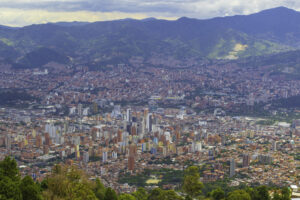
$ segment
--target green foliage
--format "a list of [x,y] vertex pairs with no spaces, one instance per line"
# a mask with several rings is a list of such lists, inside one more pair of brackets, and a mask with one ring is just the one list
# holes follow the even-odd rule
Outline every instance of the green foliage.
[[106,189],[104,200],[117,200],[118,198],[116,193],[113,189],[109,187],[109,188]]
[[42,198],[42,196],[38,185],[34,182],[30,176],[25,176],[22,180],[20,185],[20,189],[22,193],[23,200],[41,200]]
[[42,190],[44,190],[48,189],[48,179],[45,179],[41,182],[41,186],[40,186]]
[[105,187],[102,182],[101,182],[99,178],[97,178],[96,181],[96,186],[94,190],[94,192],[96,196],[99,200],[103,200],[105,197],[106,188]]
[[54,167],[53,172],[51,176],[47,178],[47,188],[44,192],[45,199],[60,199],[58,198],[69,200],[75,199],[78,200],[96,200],[97,198],[94,192],[94,186],[92,182],[88,181],[83,172],[79,170],[74,167],[67,167],[58,165]]
[[291,198],[291,192],[289,188],[285,187],[284,187],[281,192],[281,200],[290,200]]
[[[0,161],[0,200],[78,200],[183,200],[183,197],[173,190],[163,190],[160,188],[155,188],[148,194],[144,188],[140,188],[131,194],[122,194],[118,197],[115,191],[111,188],[106,188],[98,178],[94,182],[90,181],[82,171],[74,167],[64,166],[58,165],[54,166],[52,173],[40,184],[34,182],[30,176],[26,176],[22,179],[20,179],[18,168],[15,160],[7,157],[2,161]],[[206,193],[207,200],[271,200],[269,193],[269,188],[266,186],[260,186],[252,188],[243,186],[244,189],[233,189],[227,185],[227,188],[225,192],[220,186]],[[182,189],[188,195],[184,195],[186,200],[198,199],[202,199],[205,197],[200,195],[204,185],[199,180],[199,171],[198,167],[193,166],[186,169]],[[272,200],[291,200],[291,190],[285,187],[280,190],[276,188]],[[232,191],[228,193],[227,191]]]
[[17,167],[17,164],[15,160],[9,157],[5,157],[5,159],[4,160],[0,162],[0,177],[2,177],[2,176],[10,178],[13,181],[18,181],[20,180],[19,171]]
[[281,197],[276,191],[273,196],[272,200],[281,200]]
[[183,172],[180,170],[165,169],[155,170],[150,170],[146,169],[141,173],[137,175],[133,176],[129,173],[124,175],[119,178],[119,183],[127,183],[130,185],[134,185],[139,187],[143,187],[147,186],[147,185],[146,181],[152,177],[150,176],[162,177],[160,182],[157,184],[160,188],[164,185],[171,184],[181,184],[183,180]]
[[247,188],[246,192],[247,191],[250,194],[251,198],[251,200],[259,200],[261,199],[270,200],[270,197],[268,189],[266,186],[257,186],[259,187],[251,188]]
[[67,200],[97,200],[97,199],[91,188],[86,184],[78,182],[74,183],[72,183],[71,186],[70,191],[65,198]]
[[9,157],[5,157],[4,161],[0,161],[0,199],[10,199],[21,200],[22,198],[22,193],[19,186],[20,184],[20,180],[19,171],[17,167],[17,164],[15,160]]
[[162,199],[167,200],[183,200],[183,198],[178,195],[174,190],[167,190],[166,192],[165,190],[163,194],[164,198]]
[[146,190],[144,188],[140,187],[139,187],[136,192],[132,193],[132,194],[136,199],[137,200],[147,200],[148,194]]
[[22,200],[22,194],[20,189],[19,188],[19,181],[14,181],[8,177],[6,176],[0,176],[0,199],[3,200]]
[[211,196],[213,199],[214,200],[220,200],[224,198],[225,198],[225,192],[220,188],[218,188],[216,189],[211,192]]
[[161,200],[161,197],[163,193],[163,190],[159,188],[154,188],[156,189],[153,189],[150,193],[148,197],[148,200]]
[[150,193],[148,197],[148,200],[183,200],[183,198],[178,195],[174,190],[163,190],[159,188],[154,188],[156,189],[153,189]]
[[268,189],[266,186],[260,186],[254,189],[257,191],[258,197],[259,199],[270,200],[270,197]]
[[118,198],[118,200],[135,200],[137,199],[133,196],[129,194],[121,194]]
[[231,200],[251,200],[251,197],[250,196],[246,191],[242,190],[236,190],[233,192],[229,193],[228,198],[226,199]]
[[199,180],[200,178],[199,171],[198,167],[194,166],[191,166],[185,170],[185,174],[183,184],[183,188],[182,186],[183,191],[193,198],[198,196],[202,193],[203,183]]

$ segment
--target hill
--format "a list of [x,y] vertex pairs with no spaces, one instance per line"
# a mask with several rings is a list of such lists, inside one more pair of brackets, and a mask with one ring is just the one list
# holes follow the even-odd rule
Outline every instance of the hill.
[[16,65],[13,65],[17,68],[37,68],[42,66],[50,62],[54,62],[62,64],[68,64],[70,60],[69,59],[68,57],[64,55],[59,53],[54,50],[48,48],[42,47],[43,48],[39,48],[31,52],[26,54],[25,56],[20,59]]
[[[245,58],[251,56],[258,56],[271,54],[293,50],[300,48],[300,25],[298,22],[300,19],[300,13],[284,7],[280,7],[263,11],[255,14],[244,16],[234,16],[204,20],[192,19],[184,17],[174,21],[160,20],[153,18],[142,20],[135,20],[131,19],[112,21],[90,23],[78,22],[69,22],[53,23],[34,25],[13,29],[5,27],[0,27],[0,57],[8,58],[16,61],[32,52],[42,47],[53,50],[61,55],[73,57],[75,62],[80,63],[84,63],[101,62],[106,63],[114,62],[115,59],[122,60],[127,60],[133,56],[141,56],[147,59],[156,56],[170,56],[176,59],[183,60],[188,58],[231,59]],[[38,66],[33,63],[26,63],[34,66]]]

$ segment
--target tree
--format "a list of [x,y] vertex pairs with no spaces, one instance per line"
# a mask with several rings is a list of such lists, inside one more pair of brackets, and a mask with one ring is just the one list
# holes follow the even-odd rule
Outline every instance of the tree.
[[129,194],[121,194],[118,198],[118,200],[135,200],[137,199],[133,196]]
[[220,188],[218,188],[216,189],[211,192],[211,197],[215,200],[220,200],[224,198],[225,198],[225,192]]
[[273,196],[273,199],[271,200],[281,200],[281,197],[276,191]]
[[229,194],[227,199],[230,200],[251,200],[251,198],[249,194],[244,190],[236,190],[230,193]]
[[40,185],[41,189],[44,190],[48,189],[48,179],[46,178],[44,179],[43,179]]
[[1,177],[0,178],[0,199],[7,200],[22,200],[22,194],[19,188],[19,182],[13,181],[8,177],[7,176],[3,176]]
[[110,187],[106,189],[105,196],[104,200],[117,200],[118,199],[117,196],[116,192],[111,188]]
[[152,190],[149,195],[148,200],[183,200],[183,198],[178,195],[174,190],[166,190],[166,191],[159,188],[156,188]]
[[96,196],[99,200],[104,200],[105,196],[106,189],[103,184],[98,177],[96,180],[96,186],[94,190],[94,192]]
[[190,196],[186,196],[185,199],[186,200],[193,200]]
[[137,200],[147,200],[148,195],[146,190],[144,188],[140,187],[141,188],[138,188],[136,192],[132,193],[132,194],[136,199]]
[[20,179],[19,172],[16,161],[13,159],[7,156],[4,160],[0,162],[0,176],[4,176],[9,178],[13,181],[19,181]]
[[17,164],[15,160],[9,157],[5,157],[4,161],[0,161],[0,195],[1,199],[12,199],[17,200],[22,199],[22,194],[19,187],[20,183],[20,180],[19,171],[17,167]]
[[86,184],[78,182],[71,184],[71,186],[70,191],[65,199],[68,200],[97,200],[97,199],[92,189]]
[[284,187],[281,192],[281,200],[290,200],[291,198],[291,192],[289,188],[288,187]]
[[41,200],[42,198],[39,187],[38,186],[32,179],[30,176],[25,176],[22,180],[20,185],[20,189],[22,193],[23,200]]
[[163,199],[166,200],[183,200],[183,198],[176,194],[177,193],[173,190],[168,190],[164,192],[163,195]]
[[258,198],[259,199],[269,200],[271,199],[269,193],[267,186],[258,186],[260,187],[256,187],[255,190],[257,190]]
[[183,191],[193,198],[198,196],[202,193],[203,183],[199,180],[200,178],[200,176],[198,171],[198,167],[194,166],[191,166],[185,170],[185,174],[183,184],[183,188],[182,186]]
[[95,184],[89,181],[83,172],[74,167],[62,166],[58,165],[54,167],[51,175],[47,179],[47,188],[44,192],[45,199],[61,199],[72,200],[70,199],[79,200],[98,200],[94,192]]
[[159,188],[154,188],[156,189],[153,189],[150,193],[148,197],[148,200],[161,200],[161,195],[162,197],[163,190]]

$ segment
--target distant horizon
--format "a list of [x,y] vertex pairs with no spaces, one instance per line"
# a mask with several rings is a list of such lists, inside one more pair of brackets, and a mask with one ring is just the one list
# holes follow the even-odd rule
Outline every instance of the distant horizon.
[[58,21],[54,21],[56,20],[51,21],[47,21],[43,20],[39,23],[35,23],[22,25],[16,25],[4,24],[0,23],[0,26],[2,26],[10,28],[22,28],[28,26],[36,25],[49,24],[68,23],[84,23],[88,24],[90,23],[105,22],[116,21],[135,20],[141,21],[149,19],[158,20],[176,21],[182,18],[194,19],[199,20],[208,20],[216,18],[220,18],[238,16],[245,16],[254,14],[259,13],[263,11],[270,10],[278,8],[284,8],[292,10],[298,12],[300,12],[300,10],[298,10],[284,6],[278,6],[270,8],[269,8],[245,14],[237,14],[221,16],[217,16],[205,18],[199,18],[187,16],[184,15],[179,17],[157,17],[153,16],[139,17],[133,18],[135,17],[128,17],[118,18],[106,19],[100,20],[102,19],[96,20],[84,20],[85,19],[83,16],[83,20],[77,19],[73,20],[67,20],[69,19]]

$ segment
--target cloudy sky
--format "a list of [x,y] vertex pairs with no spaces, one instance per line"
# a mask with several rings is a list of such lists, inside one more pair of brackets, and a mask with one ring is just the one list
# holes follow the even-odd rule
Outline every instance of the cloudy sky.
[[139,19],[153,17],[172,20],[184,16],[202,19],[207,18],[240,14],[248,14],[275,7],[282,6],[288,7],[300,11],[300,0],[0,0],[0,24],[12,26],[22,26],[32,24],[52,22],[63,21],[87,21],[91,22],[127,18],[134,18]]

